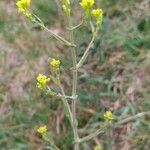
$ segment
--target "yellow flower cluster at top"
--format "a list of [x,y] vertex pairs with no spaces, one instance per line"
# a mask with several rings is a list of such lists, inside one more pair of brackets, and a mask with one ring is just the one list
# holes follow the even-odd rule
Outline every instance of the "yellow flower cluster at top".
[[58,70],[60,66],[60,60],[58,60],[54,58],[53,58],[51,62],[50,63],[50,67],[54,70]]
[[39,74],[37,78],[36,77],[37,83],[37,87],[42,90],[43,89],[45,89],[47,84],[50,80],[51,79],[46,76],[42,74]]
[[95,9],[93,10],[92,11],[92,15],[95,17],[96,21],[97,24],[101,24],[102,23],[103,15],[104,13],[102,9]]
[[80,3],[80,4],[83,8],[85,12],[87,18],[88,16],[89,18],[90,14],[92,14],[96,21],[96,24],[99,25],[101,24],[103,19],[103,15],[104,13],[102,9],[93,9],[92,11],[92,8],[95,2],[95,0],[82,0]]
[[42,126],[38,128],[37,131],[39,134],[43,135],[47,133],[47,126]]
[[96,145],[94,148],[94,150],[102,150],[102,147],[100,145]]
[[70,0],[63,0],[63,4],[62,7],[64,11],[67,15],[70,15],[70,10],[71,12],[70,7]]
[[80,4],[83,8],[85,12],[87,18],[88,17],[89,17],[91,9],[95,2],[94,0],[82,0],[80,3]]
[[114,117],[111,111],[106,111],[104,114],[104,118],[106,122],[112,122],[113,119],[114,121]]
[[18,0],[16,4],[18,8],[18,12],[21,13],[22,13],[26,16],[30,18],[32,18],[32,15],[28,9],[29,9],[31,2],[30,0]]
[[82,0],[82,2],[80,2],[80,4],[85,10],[90,8],[94,5],[95,1],[93,0]]

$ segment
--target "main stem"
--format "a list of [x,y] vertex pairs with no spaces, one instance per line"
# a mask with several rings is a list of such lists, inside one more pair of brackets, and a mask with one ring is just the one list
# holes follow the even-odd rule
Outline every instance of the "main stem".
[[[75,97],[76,97],[77,93],[77,78],[78,74],[76,66],[77,64],[76,56],[76,52],[75,47],[72,47],[71,52],[73,64],[73,75],[72,90],[72,96]],[[77,119],[76,108],[77,99],[73,99],[72,102],[72,111],[73,123],[73,127],[74,141],[78,141],[79,138],[78,137],[77,123]],[[69,31],[70,35],[70,40],[71,44],[74,44],[74,35],[73,30],[71,30]],[[68,18],[69,22],[69,28],[72,28],[73,27],[72,24],[71,18],[69,14]],[[74,146],[74,150],[79,150],[79,143],[75,143]]]

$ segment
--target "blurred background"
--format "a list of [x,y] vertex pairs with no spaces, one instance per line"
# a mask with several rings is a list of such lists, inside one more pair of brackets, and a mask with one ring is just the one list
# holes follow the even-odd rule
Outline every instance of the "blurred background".
[[[71,62],[69,49],[61,43],[52,38],[39,27],[28,20],[22,15],[18,14],[15,4],[16,0],[0,0],[0,150],[45,150],[49,148],[37,134],[36,130],[39,125],[46,124],[48,127],[49,133],[54,139],[61,150],[72,150],[72,133],[68,121],[65,117],[63,111],[61,101],[45,95],[36,88],[36,76],[40,73],[48,75],[50,71],[48,60],[52,57],[59,58],[62,62],[62,80],[65,87],[65,91],[69,94],[71,86],[70,72]],[[85,64],[79,71],[78,90],[78,94],[80,101],[78,104],[78,115],[79,133],[81,137],[99,128],[101,122],[103,122],[103,114],[105,110],[110,110],[120,119],[134,115],[140,112],[144,112],[150,110],[150,0],[97,0],[96,5],[104,9],[105,14],[103,26],[91,50],[91,52]],[[143,117],[135,121],[120,125],[112,129],[109,134],[100,135],[92,140],[81,144],[81,150],[92,150],[95,145],[100,144],[104,150],[109,150],[111,145],[111,150],[149,150],[150,146],[150,117]],[[54,32],[67,38],[66,24],[65,17],[62,12],[59,0],[32,0],[32,9],[44,22],[47,26]],[[77,47],[77,53],[79,59],[81,57],[91,37],[91,32],[89,27],[84,26],[75,31]],[[83,10],[79,7],[79,3],[74,2],[73,6],[73,20],[75,25],[81,21]]]

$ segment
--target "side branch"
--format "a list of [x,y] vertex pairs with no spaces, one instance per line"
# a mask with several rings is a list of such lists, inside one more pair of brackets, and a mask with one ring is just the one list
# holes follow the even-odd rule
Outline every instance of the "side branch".
[[95,32],[94,31],[93,36],[90,42],[83,55],[78,63],[76,67],[78,69],[82,66],[86,59],[88,55],[94,41],[97,35],[98,29],[98,27]]
[[[150,111],[146,111],[148,112],[142,112],[130,117],[124,119],[116,123],[114,126],[115,127],[119,125],[124,124],[137,119],[139,118],[147,115],[150,116]],[[84,142],[90,140],[95,137],[99,135],[100,134],[104,133],[105,131],[101,129],[97,129],[96,131],[90,134],[89,135],[82,138],[77,141],[75,141],[75,143],[78,142],[79,143]]]
[[40,18],[33,14],[35,18],[35,19],[32,21],[36,23],[40,26],[46,31],[49,33],[51,34],[49,35],[51,35],[58,40],[63,42],[64,43],[68,46],[72,47],[76,47],[76,45],[72,43],[71,43],[62,37],[54,33],[45,26],[43,22],[42,22]]

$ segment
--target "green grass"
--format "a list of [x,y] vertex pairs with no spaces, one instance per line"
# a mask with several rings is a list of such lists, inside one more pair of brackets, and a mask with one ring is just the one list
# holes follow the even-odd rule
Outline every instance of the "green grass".
[[[72,150],[72,134],[69,123],[63,112],[60,100],[45,95],[36,88],[35,78],[37,74],[41,73],[50,74],[48,63],[48,59],[53,56],[62,59],[62,70],[65,71],[63,76],[62,76],[66,91],[70,92],[70,80],[71,74],[69,73],[71,65],[70,60],[70,56],[66,56],[70,52],[67,48],[50,37],[38,27],[26,20],[22,15],[18,15],[14,2],[7,3],[0,0],[0,117],[0,149],[5,150],[25,150],[48,149],[46,143],[37,135],[36,130],[39,125],[44,124],[48,126],[49,133],[54,139],[61,150]],[[96,130],[103,121],[103,115],[104,111],[111,109],[118,118],[124,118],[142,112],[150,110],[150,93],[149,89],[150,65],[150,26],[149,9],[143,6],[148,5],[148,0],[139,1],[135,0],[129,0],[125,2],[121,0],[106,1],[102,0],[101,5],[105,12],[104,22],[101,31],[96,40],[92,48],[87,61],[83,67],[79,72],[79,81],[78,94],[80,101],[78,109],[78,115],[79,127],[85,131],[87,133]],[[122,148],[126,144],[134,150],[149,150],[150,144],[149,140],[150,136],[150,132],[149,117],[144,117],[133,122],[114,128],[110,137],[113,144],[113,149],[117,150]],[[48,27],[57,31],[61,34],[65,35],[64,22],[59,22],[60,17],[56,5],[53,0],[38,1],[34,0],[32,7],[37,15],[41,17]],[[80,58],[85,48],[89,41],[91,34],[88,27],[82,27],[76,32],[77,42],[77,53]],[[108,150],[108,135],[104,134],[99,136],[95,139],[81,144],[81,149],[86,150],[92,150],[98,139],[103,146],[104,150]],[[78,21],[78,17],[75,13],[75,25]],[[80,134],[82,135],[82,130],[80,130]]]

